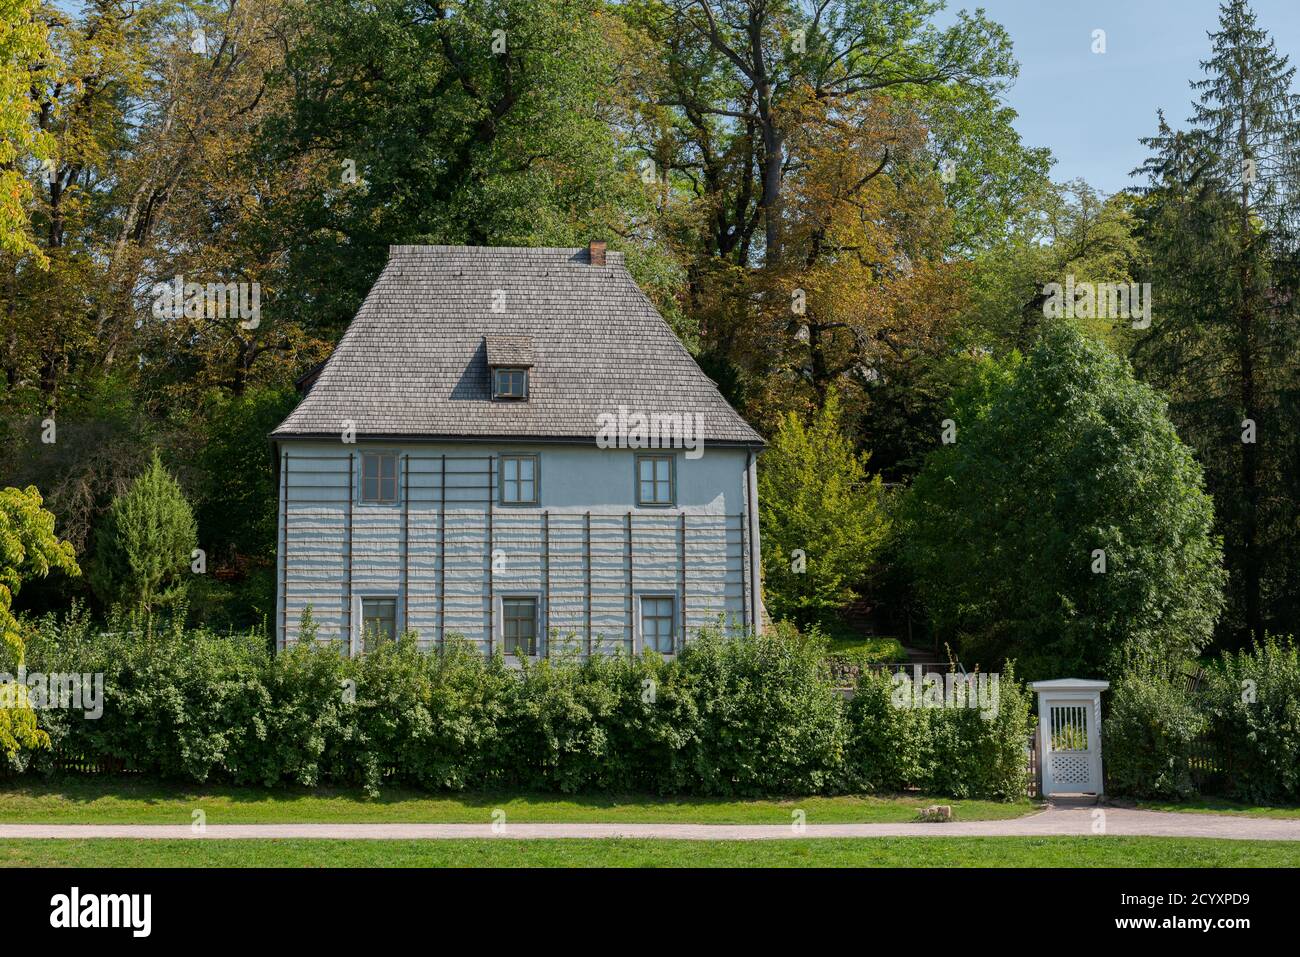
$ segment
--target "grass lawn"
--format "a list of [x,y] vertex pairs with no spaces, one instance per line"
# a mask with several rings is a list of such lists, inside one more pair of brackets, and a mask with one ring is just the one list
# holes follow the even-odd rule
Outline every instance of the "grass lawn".
[[1300,818],[1300,805],[1253,805],[1226,799],[1210,797],[1199,797],[1194,799],[1182,802],[1141,801],[1137,804],[1138,808],[1149,810],[1198,813],[1227,814],[1236,814],[1255,817],[1294,819]]
[[885,636],[864,636],[856,635],[846,630],[842,632],[831,632],[827,655],[847,659],[856,664],[907,662],[908,658],[902,645],[897,638]]
[[808,823],[903,822],[915,820],[918,809],[934,803],[952,804],[956,820],[1014,819],[1040,807],[1029,800],[1013,803],[962,801],[918,795],[811,797],[786,800],[741,800],[657,797],[642,795],[465,794],[437,795],[402,789],[386,789],[379,799],[367,799],[358,792],[326,789],[303,790],[199,787],[117,779],[105,780],[69,780],[54,784],[25,782],[0,790],[0,823],[190,824],[193,810],[204,810],[208,824],[382,822],[419,823],[473,823],[490,821],[493,809],[504,809],[509,820],[519,822],[691,823],[788,824],[795,809],[803,809]]
[[358,840],[18,840],[0,841],[0,866],[155,867],[292,867],[315,866],[474,867],[1196,867],[1300,867],[1300,842],[1260,842],[1206,839],[1116,837],[1057,837],[1047,838],[899,838],[744,841],[606,840],[438,840],[416,841]]

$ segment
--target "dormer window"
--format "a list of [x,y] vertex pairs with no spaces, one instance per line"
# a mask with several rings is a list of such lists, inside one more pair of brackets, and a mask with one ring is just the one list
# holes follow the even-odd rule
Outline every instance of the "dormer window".
[[533,365],[533,348],[532,337],[528,335],[494,334],[483,337],[486,361],[491,377],[492,398],[496,400],[517,401],[527,401],[530,392],[529,385],[530,371]]
[[524,368],[494,368],[493,373],[493,399],[523,400],[527,398],[528,392],[528,370]]

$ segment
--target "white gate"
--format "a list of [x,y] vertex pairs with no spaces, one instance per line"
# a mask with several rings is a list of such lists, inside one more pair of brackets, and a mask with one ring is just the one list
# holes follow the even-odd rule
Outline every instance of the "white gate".
[[1104,788],[1101,742],[1100,692],[1108,687],[1108,682],[1073,679],[1034,682],[1030,686],[1038,693],[1040,748],[1044,796],[1069,793],[1101,794]]

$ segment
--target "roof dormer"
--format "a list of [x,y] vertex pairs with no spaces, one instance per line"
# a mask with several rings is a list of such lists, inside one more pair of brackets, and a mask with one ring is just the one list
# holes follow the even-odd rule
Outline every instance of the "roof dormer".
[[524,401],[528,400],[530,371],[533,365],[533,348],[532,337],[528,335],[488,335],[484,337],[487,364],[491,375],[492,395],[493,400]]

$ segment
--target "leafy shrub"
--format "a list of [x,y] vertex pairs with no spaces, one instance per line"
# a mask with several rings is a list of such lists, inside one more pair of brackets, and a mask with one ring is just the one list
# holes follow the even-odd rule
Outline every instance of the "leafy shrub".
[[1205,732],[1206,723],[1178,676],[1173,680],[1151,668],[1140,668],[1122,676],[1112,686],[1103,726],[1103,751],[1108,780],[1108,789],[1115,794],[1139,798],[1184,799],[1195,792],[1190,766],[1193,744]]
[[894,702],[894,682],[890,673],[867,669],[861,673],[848,713],[850,736],[848,748],[848,776],[853,786],[868,791],[900,791],[913,786],[919,787],[928,780],[933,762],[933,744],[930,734],[931,713],[928,709],[897,707]]
[[704,632],[683,650],[678,662],[698,711],[696,732],[686,744],[691,778],[703,793],[729,795],[769,793],[817,793],[833,786],[841,774],[846,736],[842,702],[821,661],[825,644],[814,637],[801,636],[793,626],[784,624],[762,635],[727,639],[716,631]]
[[852,786],[866,790],[898,791],[910,788],[962,798],[1002,798],[1014,801],[1024,796],[1029,782],[1026,749],[1030,726],[1030,696],[1015,676],[1014,663],[1009,663],[996,681],[996,694],[976,703],[986,707],[965,707],[946,686],[943,691],[946,706],[932,707],[917,703],[909,675],[898,676],[872,671],[863,672],[848,714],[850,729],[847,777]]
[[1267,637],[1249,649],[1226,655],[1209,671],[1205,698],[1210,726],[1209,736],[1226,766],[1222,777],[1227,796],[1250,802],[1300,802],[1300,650],[1292,638]]
[[35,630],[30,643],[29,671],[104,674],[104,712],[98,719],[86,720],[79,711],[53,710],[40,711],[40,719],[59,753],[119,762],[126,770],[146,771],[164,777],[202,782],[212,779],[251,780],[238,756],[246,755],[256,741],[268,739],[265,718],[269,702],[263,680],[271,664],[264,637],[252,634],[221,637],[205,631],[183,631],[183,609],[173,623],[159,628],[122,619],[111,621],[108,631],[96,631],[82,612],[59,626],[48,620]]
[[[36,623],[31,644],[32,668],[104,674],[105,707],[98,721],[67,710],[37,712],[55,748],[38,766],[51,771],[63,756],[179,780],[244,784],[355,785],[374,795],[389,780],[435,789],[530,789],[566,792],[629,790],[726,796],[831,792],[845,787],[850,723],[822,660],[825,642],[784,625],[763,636],[728,637],[708,628],[673,661],[651,654],[524,662],[517,668],[499,655],[487,660],[463,639],[450,637],[440,655],[424,654],[409,634],[356,659],[343,656],[332,646],[305,642],[273,656],[259,632],[226,635],[181,627],[183,610],[161,628],[122,619],[100,632],[83,613]],[[1020,793],[1005,783],[1000,724],[953,720],[953,743],[929,749],[923,784],[939,780],[935,765],[962,744],[975,752],[944,781],[964,794]],[[919,777],[908,771],[886,776],[858,775],[882,787],[905,787]],[[885,734],[877,750],[889,755],[900,749]],[[859,705],[858,737],[881,730],[867,727]]]

